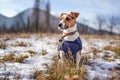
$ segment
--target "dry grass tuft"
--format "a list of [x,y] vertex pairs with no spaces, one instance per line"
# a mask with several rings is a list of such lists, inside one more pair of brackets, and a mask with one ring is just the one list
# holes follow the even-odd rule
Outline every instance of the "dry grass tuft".
[[118,55],[120,56],[120,46],[113,47],[111,46],[108,46],[104,47],[104,50],[109,50],[114,52]]
[[120,40],[120,36],[115,35],[109,36],[111,35],[81,35],[82,38],[87,39],[93,39],[91,38],[95,39],[99,38],[104,39],[111,39]]
[[5,62],[14,60],[15,55],[13,54],[10,54],[6,55],[4,57],[0,58],[0,62],[3,63]]
[[98,52],[102,52],[101,51],[95,48],[92,48],[91,53],[92,51],[95,56]]
[[37,70],[36,69],[33,75],[34,79],[39,80],[46,80],[45,76],[44,75],[41,71]]
[[16,59],[14,54],[9,54],[7,55],[3,56],[5,57],[0,58],[0,62],[2,63],[10,61],[11,62],[17,62],[22,63],[24,60],[25,59],[29,57],[26,55],[22,56],[24,55],[22,55],[18,57]]
[[48,53],[47,50],[42,50],[41,55],[46,55]]
[[22,55],[16,58],[14,58],[14,62],[17,62],[22,63],[24,60],[25,59],[29,57],[26,55],[22,56],[24,55]]
[[2,49],[6,49],[7,45],[6,43],[0,43],[0,48]]
[[88,54],[83,54],[85,55],[81,55],[81,61],[80,65],[83,65],[88,63],[88,59],[90,59],[90,55]]
[[21,73],[17,73],[14,75],[14,79],[19,80],[20,80],[21,75],[19,74]]
[[111,73],[115,74],[113,76],[112,74],[112,79],[110,80],[120,80],[118,71],[114,68],[112,68],[111,71]]
[[52,66],[52,67],[47,66],[48,72],[48,74],[51,74],[45,78],[48,80],[85,80],[85,77],[84,76],[86,72],[86,68],[85,68],[84,64],[82,64],[79,70],[76,70],[75,64],[74,66],[72,66],[68,63],[69,62],[65,60],[66,63],[63,65],[61,65],[58,61],[56,57],[54,57],[53,60],[55,60],[55,61]]
[[31,35],[31,33],[8,33],[10,34],[6,33],[2,33],[1,35],[0,33],[0,37],[5,39],[9,39],[20,38],[29,38]]
[[105,56],[101,57],[107,61],[115,61],[115,59],[108,55],[103,55]]
[[31,50],[30,50],[26,52],[29,52],[31,56],[37,55],[35,54],[37,53]]
[[47,42],[48,45],[52,44],[50,43],[52,42]]
[[31,46],[31,44],[30,43],[20,42],[16,42],[18,43],[13,46],[19,46],[24,47]]

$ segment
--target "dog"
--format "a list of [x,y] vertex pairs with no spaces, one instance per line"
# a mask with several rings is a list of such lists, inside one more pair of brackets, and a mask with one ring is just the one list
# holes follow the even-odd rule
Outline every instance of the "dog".
[[69,13],[61,13],[60,17],[60,21],[58,25],[58,29],[62,31],[63,33],[63,35],[59,41],[61,42],[60,46],[58,47],[59,55],[58,53],[59,57],[59,62],[63,64],[64,64],[64,57],[66,56],[67,59],[72,59],[70,58],[71,56],[69,55],[73,55],[72,56],[74,60],[75,65],[76,63],[76,68],[79,69],[80,58],[81,56],[82,44],[81,40],[79,36],[79,34],[77,30],[76,18],[77,19],[79,15],[79,13],[77,12],[71,12]]

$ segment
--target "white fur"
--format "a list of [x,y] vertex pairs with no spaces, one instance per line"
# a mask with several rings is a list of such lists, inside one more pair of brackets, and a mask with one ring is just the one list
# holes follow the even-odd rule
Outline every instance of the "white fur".
[[63,66],[64,62],[64,53],[65,55],[64,51],[61,51],[60,49],[59,53],[60,59],[59,60],[59,64],[60,62]]
[[[73,35],[71,35],[64,37],[64,40],[68,41],[72,41],[76,40],[79,36],[79,33],[77,32]],[[74,27],[63,30],[63,35],[67,34],[65,33],[73,32],[77,30],[77,26],[76,23]]]
[[76,69],[79,69],[79,65],[81,58],[81,51],[79,51],[78,53],[77,51],[76,58]]

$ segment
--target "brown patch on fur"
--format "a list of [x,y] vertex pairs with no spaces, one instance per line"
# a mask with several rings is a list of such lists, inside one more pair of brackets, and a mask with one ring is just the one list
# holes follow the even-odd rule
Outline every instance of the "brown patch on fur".
[[76,19],[79,15],[79,13],[77,12],[71,12],[72,15],[75,16]]
[[74,26],[76,22],[76,20],[79,15],[79,13],[77,12],[73,12],[69,13],[68,14],[66,13],[61,13],[60,18],[60,20],[64,20],[62,21],[70,28]]

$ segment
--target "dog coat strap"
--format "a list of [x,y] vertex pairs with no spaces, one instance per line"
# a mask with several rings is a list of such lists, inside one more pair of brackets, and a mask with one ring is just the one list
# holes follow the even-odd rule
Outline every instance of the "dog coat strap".
[[72,35],[74,35],[77,31],[76,29],[75,31],[68,33],[67,33],[61,37],[62,38],[58,41],[61,42],[62,42],[62,39],[67,36]]

